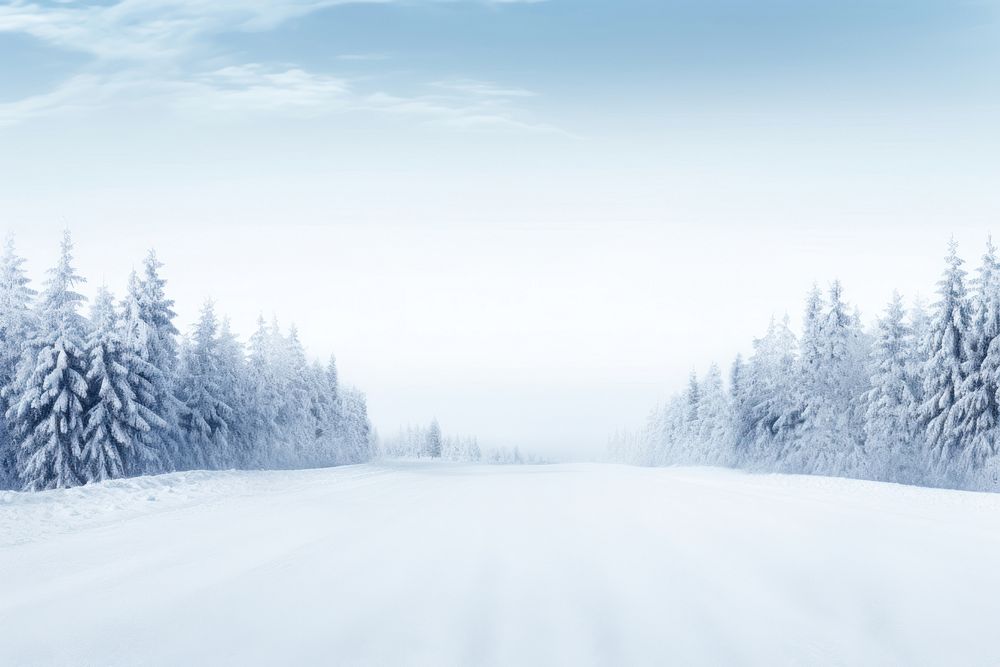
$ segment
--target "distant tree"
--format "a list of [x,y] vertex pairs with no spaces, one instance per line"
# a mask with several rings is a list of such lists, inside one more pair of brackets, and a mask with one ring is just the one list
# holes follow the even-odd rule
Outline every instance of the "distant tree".
[[427,433],[426,444],[425,449],[427,456],[434,458],[440,458],[442,454],[442,436],[440,427],[436,419],[433,419]]
[[698,441],[701,449],[699,458],[701,463],[729,465],[732,461],[732,425],[731,412],[722,381],[721,370],[713,362],[700,386],[699,395]]
[[191,340],[183,346],[177,386],[178,396],[182,405],[179,415],[179,426],[184,439],[184,455],[182,468],[218,468],[229,459],[229,419],[233,410],[224,400],[226,390],[218,339],[218,324],[211,301],[205,303]]
[[360,392],[353,389],[341,390],[341,401],[343,411],[345,462],[354,463],[370,460],[372,456],[373,442],[373,430],[368,417],[365,396]]

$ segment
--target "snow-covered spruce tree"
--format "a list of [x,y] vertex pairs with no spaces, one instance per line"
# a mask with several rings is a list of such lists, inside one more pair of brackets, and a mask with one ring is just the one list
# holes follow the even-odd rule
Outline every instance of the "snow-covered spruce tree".
[[955,476],[972,484],[988,460],[997,454],[1000,425],[1000,407],[997,394],[1000,383],[1000,321],[1000,271],[994,246],[990,239],[974,284],[975,288],[971,300],[971,322],[966,337],[965,379],[959,389],[954,408],[956,426],[961,444],[959,458],[955,462]]
[[[138,475],[157,472],[173,468],[173,461],[167,459],[169,453],[164,447],[165,442],[177,442],[176,425],[167,421],[176,417],[176,410],[166,410],[177,401],[172,395],[172,381],[165,377],[163,371],[153,363],[150,342],[152,328],[143,315],[143,288],[134,270],[130,275],[125,297],[122,301],[120,319],[118,324],[120,341],[124,354],[129,360],[130,383],[134,390],[134,400],[140,406],[139,411],[147,415],[146,422],[149,428],[126,461],[126,475]],[[169,397],[166,403],[162,400],[165,395]]]
[[687,412],[686,417],[689,425],[695,424],[699,418],[699,408],[701,400],[699,382],[696,371],[692,370],[689,375],[686,393]]
[[191,340],[186,342],[182,350],[177,381],[177,395],[180,401],[179,424],[183,438],[185,455],[178,468],[218,468],[230,459],[229,444],[229,420],[233,409],[223,401],[225,376],[222,370],[218,342],[218,326],[212,302],[205,302]]
[[958,457],[960,447],[958,413],[955,407],[961,388],[967,377],[967,359],[968,349],[965,338],[969,330],[970,315],[965,283],[966,272],[962,267],[963,262],[958,255],[956,242],[952,240],[949,245],[945,271],[939,283],[939,300],[935,305],[927,346],[928,357],[922,373],[924,399],[919,411],[921,422],[926,428],[927,444],[931,461],[941,482],[954,484],[956,480],[953,463]]
[[306,465],[314,466],[335,465],[339,462],[342,444],[339,432],[339,408],[336,404],[336,393],[331,391],[328,383],[327,369],[317,361],[312,361],[306,370],[306,385],[309,402],[310,439],[311,446],[307,455]]
[[247,444],[253,452],[254,464],[263,467],[275,464],[279,447],[277,414],[280,397],[275,368],[275,333],[262,316],[258,318],[257,330],[249,337],[249,353],[247,369],[249,391],[246,404],[243,409],[246,414],[251,442]]
[[801,403],[796,380],[797,356],[797,341],[786,316],[780,323],[772,318],[766,336],[754,341],[754,351],[747,368],[743,399],[745,406],[743,418],[746,423],[747,434],[738,454],[739,464],[755,469],[776,470],[783,464],[787,451],[795,442],[796,432],[801,424]]
[[749,441],[752,429],[748,406],[746,386],[748,369],[741,353],[738,353],[731,365],[729,375],[728,400],[730,408],[731,448],[728,457],[731,465],[738,465],[745,458],[743,444]]
[[178,430],[178,414],[181,406],[175,394],[174,385],[178,364],[177,329],[174,322],[173,300],[167,298],[165,290],[166,282],[159,274],[163,264],[158,261],[155,251],[150,250],[144,262],[144,272],[137,291],[138,317],[145,325],[142,334],[143,358],[157,370],[152,378],[153,384],[151,390],[153,401],[152,410],[166,422],[167,427],[156,429],[152,432],[153,445],[157,450],[161,470],[174,470],[183,467],[186,456],[181,450],[181,435]]
[[358,391],[353,389],[341,390],[341,399],[343,408],[344,428],[344,439],[346,454],[346,462],[351,463],[363,462],[371,459],[373,450],[373,436],[372,427],[368,417],[365,395]]
[[11,432],[3,415],[9,405],[7,401],[16,373],[18,363],[25,350],[25,342],[32,338],[36,320],[30,306],[36,294],[29,286],[30,282],[23,268],[24,259],[17,255],[12,237],[7,237],[3,256],[0,260],[0,489],[19,487],[16,468],[16,450]]
[[155,460],[156,453],[151,444],[152,428],[163,428],[166,423],[147,406],[151,396],[151,378],[154,373],[136,347],[125,342],[124,335],[130,330],[119,320],[110,291],[102,287],[95,298],[91,316],[92,329],[86,344],[89,365],[86,377],[89,389],[84,424],[84,440],[80,473],[87,482],[123,477],[146,469],[150,461]]
[[806,306],[803,317],[803,323],[802,334],[799,347],[800,351],[799,360],[803,382],[803,391],[807,396],[816,390],[815,385],[818,379],[820,361],[822,354],[822,343],[824,319],[823,311],[825,307],[822,294],[818,286],[815,282],[807,297]]
[[840,281],[834,281],[830,289],[827,308],[819,325],[815,364],[805,389],[808,393],[804,401],[802,432],[798,445],[787,458],[792,470],[817,474],[859,476],[864,470],[864,432],[863,409],[859,401],[868,387],[867,346],[856,316],[850,314],[842,296]]
[[281,401],[278,416],[278,424],[284,438],[289,465],[301,465],[301,461],[307,458],[312,440],[309,389],[306,376],[308,367],[305,352],[298,337],[297,329],[294,325],[290,328],[288,336],[278,336],[278,379],[281,390]]
[[701,446],[700,463],[715,465],[732,465],[732,415],[723,384],[720,368],[713,363],[701,384],[699,393],[698,440]]
[[339,375],[335,357],[331,354],[324,371],[324,381],[322,386],[327,396],[325,406],[328,412],[326,419],[328,424],[327,428],[329,432],[327,440],[330,451],[331,460],[336,463],[346,462],[346,450],[344,434],[343,406],[340,395]]
[[872,364],[871,388],[863,399],[867,405],[865,426],[868,469],[864,475],[873,479],[904,483],[919,483],[923,478],[921,430],[917,422],[918,402],[917,393],[920,380],[914,373],[915,341],[912,331],[905,319],[905,312],[901,296],[896,292],[879,322],[872,350]]
[[228,317],[222,319],[217,339],[217,347],[219,370],[220,397],[223,403],[231,407],[231,411],[227,420],[229,449],[218,463],[223,467],[249,468],[254,466],[253,437],[252,439],[253,418],[248,408],[253,404],[244,347],[232,330],[230,321]]
[[433,419],[428,429],[425,447],[425,455],[432,458],[440,458],[442,454],[442,435],[440,427],[436,419]]
[[673,465],[686,462],[689,454],[688,429],[688,401],[685,394],[678,394],[670,399],[667,403],[653,413],[649,427],[651,445],[649,459],[650,465]]
[[39,325],[18,365],[16,376],[9,393],[9,405],[6,415],[16,441],[18,477],[26,490],[70,487],[86,481],[81,470],[85,402],[87,397],[86,362],[83,339],[86,334],[86,322],[77,310],[84,298],[73,289],[82,279],[72,266],[72,243],[68,230],[63,236],[60,259],[49,275],[39,308]]

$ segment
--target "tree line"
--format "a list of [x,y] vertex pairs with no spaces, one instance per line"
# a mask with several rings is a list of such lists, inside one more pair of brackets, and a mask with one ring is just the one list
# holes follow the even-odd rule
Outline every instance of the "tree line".
[[193,331],[182,337],[174,323],[175,315],[155,251],[146,256],[141,274],[132,272],[123,298],[117,301],[105,287],[99,290],[86,317],[81,312],[85,299],[76,289],[84,280],[74,269],[70,233],[64,233],[58,263],[50,270],[41,294],[33,290],[12,240],[8,238],[0,267],[0,487],[36,490],[66,487],[120,477],[199,468],[287,468],[352,463],[371,459],[374,439],[363,393],[340,386],[334,357],[326,364],[310,363],[294,327],[286,333],[262,318],[246,346],[238,340],[226,319],[219,319],[211,302],[205,302]]
[[841,284],[835,280],[825,295],[815,286],[807,296],[801,331],[796,335],[786,318],[772,321],[765,335],[754,341],[750,358],[736,357],[724,382],[720,367],[713,364],[701,378],[692,373],[685,389],[654,411],[641,432],[621,434],[611,440],[615,458],[650,465],[685,464],[723,465],[763,471],[831,475],[914,484],[994,490],[1000,485],[1000,267],[991,241],[970,281],[954,241],[950,242],[935,304],[929,309],[919,302],[907,307],[897,291],[872,329],[863,327],[859,313],[846,303]]

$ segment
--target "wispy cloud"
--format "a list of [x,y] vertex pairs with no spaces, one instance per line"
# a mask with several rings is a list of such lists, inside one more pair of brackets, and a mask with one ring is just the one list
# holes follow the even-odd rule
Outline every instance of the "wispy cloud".
[[347,61],[382,61],[389,60],[391,56],[385,53],[348,53],[336,56],[336,60]]
[[[91,58],[76,73],[50,91],[0,105],[0,125],[12,125],[28,118],[129,105],[147,105],[206,118],[239,114],[320,115],[355,109],[412,115],[424,120],[462,128],[545,129],[524,119],[525,114],[508,105],[506,100],[533,96],[527,91],[472,79],[455,79],[431,84],[437,94],[407,96],[363,89],[356,81],[286,63],[240,62],[236,55],[222,52],[213,36],[226,32],[271,30],[288,21],[330,7],[351,4],[388,4],[398,0],[126,0],[104,5],[64,2],[54,5],[16,0],[0,7],[0,31],[28,34],[54,47],[86,54]],[[386,53],[355,53],[336,56],[339,61],[376,61],[389,59]],[[501,4],[500,0],[478,0],[484,4]],[[422,0],[429,3],[462,0]]]
[[[123,0],[110,4],[86,4],[69,1],[54,5],[15,0],[0,6],[0,32],[22,32],[62,48],[88,53],[103,59],[143,59],[176,57],[190,51],[206,36],[222,32],[261,31],[272,29],[287,21],[324,9],[342,5],[375,4],[391,4],[400,0]],[[483,4],[531,3],[536,0],[478,0]],[[422,0],[429,3],[447,0]]]
[[479,99],[465,95],[397,95],[380,91],[369,92],[356,88],[350,80],[312,72],[296,67],[269,67],[257,62],[223,67],[181,78],[149,78],[130,71],[74,76],[52,91],[0,105],[0,127],[46,116],[66,116],[112,108],[134,107],[136,112],[170,113],[206,122],[220,121],[264,115],[303,118],[317,118],[347,111],[361,111],[409,117],[419,122],[467,131],[506,131],[562,133],[557,127],[531,120],[526,113],[490,99]]
[[324,8],[345,4],[379,3],[387,0],[128,0],[106,5],[90,5],[66,3],[53,6],[17,0],[0,8],[0,31],[26,33],[60,48],[84,52],[106,60],[144,60],[176,57],[189,53],[206,36],[225,31],[259,31],[271,29],[291,19],[303,16]]
[[471,94],[477,96],[503,98],[532,97],[536,95],[535,93],[524,89],[504,87],[491,82],[468,79],[458,79],[456,80],[439,81],[432,84],[437,87],[448,90]]

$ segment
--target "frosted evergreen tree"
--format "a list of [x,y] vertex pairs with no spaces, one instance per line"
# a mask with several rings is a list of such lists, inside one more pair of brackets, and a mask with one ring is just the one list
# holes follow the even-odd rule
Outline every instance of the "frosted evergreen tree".
[[963,262],[957,253],[957,245],[953,239],[949,245],[946,270],[939,284],[939,297],[931,323],[927,347],[928,358],[923,369],[923,386],[924,400],[920,408],[920,418],[926,429],[927,441],[932,461],[940,473],[947,475],[960,446],[957,413],[955,406],[961,388],[967,377],[967,346],[965,337],[969,329],[970,317]]
[[797,339],[791,330],[787,316],[779,322],[772,318],[766,336],[754,341],[754,351],[747,369],[744,391],[746,433],[739,452],[741,463],[756,469],[772,469],[784,459],[785,453],[795,442],[796,431],[801,423],[801,401],[796,384],[797,352]]
[[220,398],[223,404],[231,407],[227,421],[229,434],[228,439],[229,448],[217,463],[221,466],[245,468],[253,465],[254,457],[252,432],[253,418],[248,408],[253,404],[244,347],[232,329],[228,316],[222,320],[217,339],[217,349],[219,372]]
[[[134,475],[157,472],[172,468],[174,459],[167,458],[171,453],[165,449],[165,443],[176,444],[176,425],[167,421],[176,417],[176,410],[164,409],[175,404],[170,380],[164,376],[164,372],[153,363],[150,345],[150,337],[153,329],[143,316],[143,288],[134,270],[130,276],[125,297],[122,301],[120,319],[118,325],[122,354],[126,356],[129,362],[130,383],[135,393],[136,410],[146,415],[145,421],[149,428],[143,435],[127,460],[127,474]],[[165,395],[169,397],[167,402],[162,401]]]
[[721,372],[717,364],[712,364],[700,387],[698,438],[702,449],[700,457],[702,463],[729,465],[732,461],[732,446],[730,441],[732,437],[731,412],[723,385]]
[[83,344],[87,324],[77,310],[84,297],[75,291],[75,286],[83,280],[72,266],[72,243],[68,230],[63,236],[60,259],[49,275],[40,303],[38,328],[18,366],[16,377],[11,387],[6,415],[16,441],[18,476],[25,489],[32,490],[67,487],[82,483],[81,460],[83,449],[83,419],[88,386],[85,378],[87,362]]
[[902,299],[897,291],[879,322],[872,352],[872,367],[871,388],[865,396],[867,406],[865,426],[866,446],[870,467],[865,476],[893,482],[912,483],[920,481],[922,475],[920,438],[921,434],[917,421],[919,377],[914,374],[915,343],[912,330],[907,324]]
[[224,401],[225,389],[218,342],[218,326],[213,305],[210,301],[205,303],[191,340],[186,344],[182,352],[176,393],[182,404],[179,415],[179,423],[185,446],[185,456],[182,467],[193,468],[217,468],[225,462],[228,455],[229,420],[232,410]]
[[850,314],[844,301],[840,282],[835,280],[830,289],[827,308],[818,330],[815,366],[812,370],[812,380],[806,387],[808,394],[805,403],[803,430],[799,444],[788,458],[794,469],[821,474],[856,475],[864,468],[864,444],[863,421],[858,400],[867,389],[868,381],[866,363],[867,350],[856,317]]
[[344,420],[344,431],[345,445],[347,452],[347,462],[356,463],[370,460],[372,455],[372,440],[373,434],[371,424],[368,417],[366,403],[364,395],[356,390],[350,389],[341,392]]
[[8,236],[5,242],[4,254],[0,260],[0,488],[17,486],[16,451],[13,438],[3,415],[8,406],[7,399],[16,374],[18,363],[25,350],[25,344],[33,335],[36,320],[30,306],[36,294],[29,286],[30,282],[23,267],[24,259],[17,255],[12,237]]
[[803,320],[803,329],[800,344],[800,353],[799,358],[805,381],[805,391],[810,392],[814,390],[813,384],[818,373],[818,367],[822,353],[823,310],[824,306],[822,294],[818,286],[814,284],[808,295]]
[[687,412],[687,419],[690,424],[695,424],[699,418],[699,408],[701,400],[701,393],[697,374],[693,369],[689,375],[688,384],[686,392]]
[[278,359],[277,363],[278,373],[277,377],[281,392],[281,404],[278,415],[278,424],[286,439],[287,452],[293,462],[308,456],[312,440],[312,422],[310,412],[310,394],[307,379],[308,363],[295,326],[290,327],[288,337],[277,337]]
[[147,405],[151,397],[151,384],[149,380],[153,373],[148,363],[138,355],[136,349],[122,340],[127,328],[121,327],[110,292],[102,287],[95,298],[91,318],[92,330],[86,345],[90,365],[86,377],[89,388],[85,422],[81,472],[86,482],[117,478],[145,469],[147,463],[157,455],[151,445],[151,432],[154,427],[161,428],[166,424]]
[[166,280],[160,276],[161,263],[157,258],[155,251],[150,250],[144,262],[144,271],[135,296],[138,306],[138,317],[145,324],[142,334],[143,358],[157,370],[152,380],[153,411],[168,424],[165,428],[155,429],[152,435],[154,446],[158,451],[162,469],[168,470],[177,469],[187,457],[181,450],[181,436],[177,428],[179,411],[181,406],[175,393],[174,384],[178,364],[177,329],[174,323],[174,301],[166,297]]
[[746,397],[746,387],[748,368],[740,352],[732,362],[730,369],[728,395],[731,415],[732,449],[729,459],[735,465],[742,457],[740,450],[742,444],[748,441],[752,429]]
[[339,400],[339,374],[335,356],[331,353],[326,368],[327,384],[327,388],[331,395],[332,400],[335,402]]
[[1000,423],[1000,406],[998,402],[998,389],[1000,385],[1000,323],[1000,273],[995,248],[989,239],[976,280],[971,309],[971,324],[966,339],[966,377],[960,388],[954,408],[956,425],[961,446],[956,474],[963,477],[975,477],[988,459],[997,454]]
[[426,455],[433,458],[440,458],[442,455],[442,435],[440,427],[436,419],[433,419],[427,433],[425,449]]
[[249,352],[247,372],[250,391],[247,398],[248,402],[244,407],[253,441],[253,449],[258,465],[271,465],[276,459],[276,447],[279,441],[278,435],[277,412],[281,398],[275,370],[275,333],[261,315],[258,319],[257,329],[249,338]]

